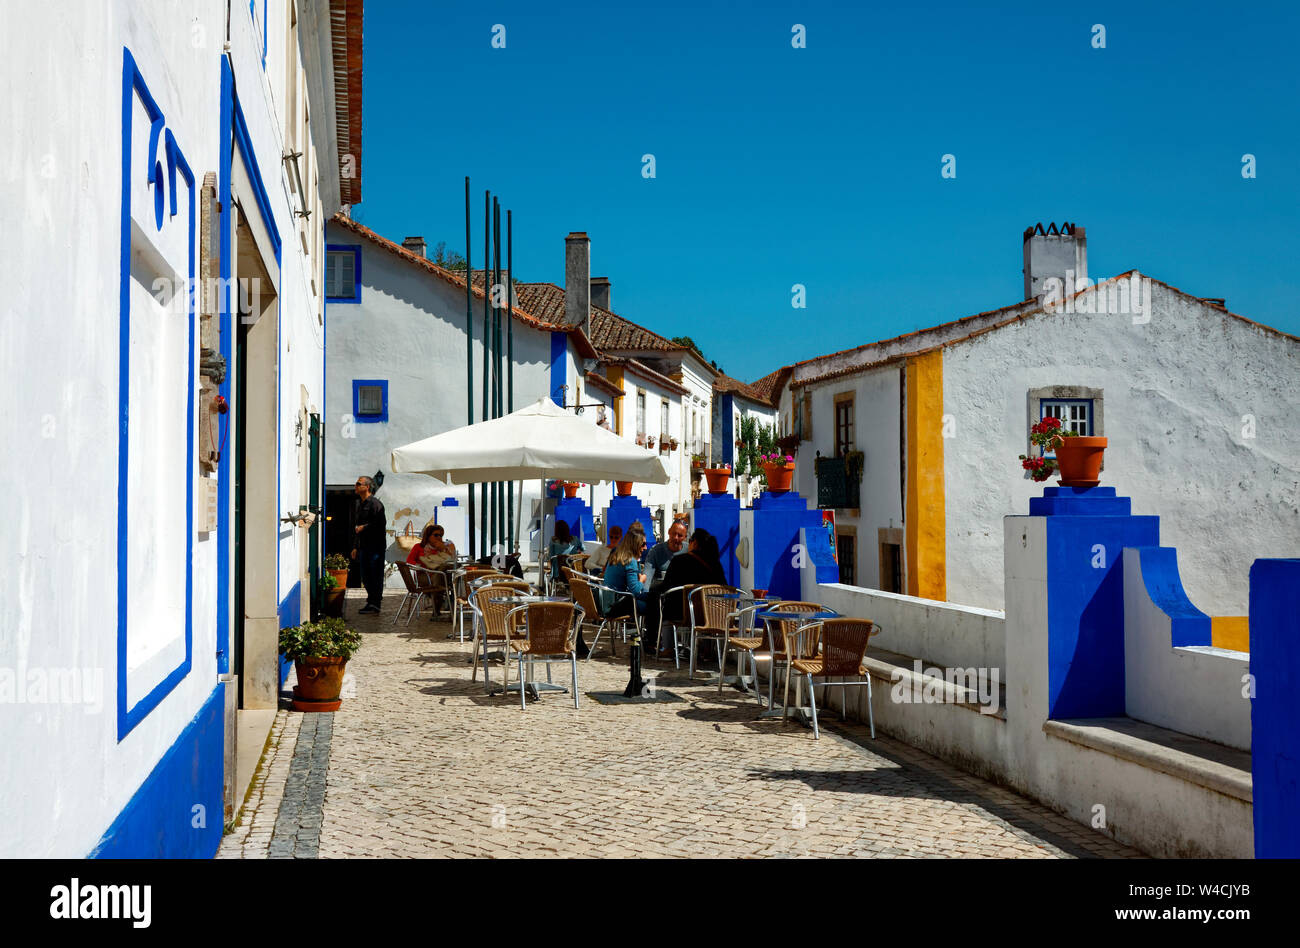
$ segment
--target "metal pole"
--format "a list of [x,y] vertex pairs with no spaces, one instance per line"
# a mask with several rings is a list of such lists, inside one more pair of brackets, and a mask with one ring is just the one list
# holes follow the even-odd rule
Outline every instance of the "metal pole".
[[[470,180],[467,175],[465,181],[465,220],[466,232],[465,275],[467,299],[467,424],[472,425],[474,421],[473,361],[472,355],[473,341],[471,239]],[[475,555],[476,544],[475,523],[475,501],[473,485],[468,485],[468,519],[467,523],[468,541],[468,551],[472,560]]]
[[[513,294],[512,212],[507,209],[507,274],[506,278],[507,308],[507,364],[506,368],[508,382],[507,411],[512,413],[514,409],[513,388]],[[509,548],[512,553],[517,547],[516,524],[514,497],[514,481],[508,483],[507,509],[509,518],[508,535]],[[520,486],[520,500],[522,503],[522,480]]]
[[[486,420],[492,417],[489,412],[489,358],[490,346],[488,305],[491,291],[487,288],[490,259],[491,217],[490,212],[491,201],[490,191],[485,190],[484,269],[484,283],[485,289],[483,319],[483,375],[482,398],[482,418]],[[481,533],[483,540],[483,555],[489,553],[488,506],[488,488],[486,482],[480,484],[480,497],[482,508],[480,512]]]

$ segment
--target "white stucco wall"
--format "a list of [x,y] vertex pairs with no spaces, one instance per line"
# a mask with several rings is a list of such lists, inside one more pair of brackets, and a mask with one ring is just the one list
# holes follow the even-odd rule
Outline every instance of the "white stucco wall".
[[[378,496],[384,504],[391,529],[402,530],[409,519],[418,533],[444,498],[454,497],[467,514],[467,486],[448,486],[425,475],[392,473],[390,455],[393,448],[466,425],[466,301],[464,291],[337,224],[328,226],[329,243],[361,247],[362,302],[328,304],[328,409],[326,417],[326,484],[349,487],[359,475],[382,471],[386,479]],[[519,408],[551,393],[551,332],[514,322],[514,407]],[[362,424],[353,421],[352,380],[388,381],[388,421]],[[482,298],[474,297],[473,393],[475,422],[483,420]],[[535,481],[524,483],[523,519],[526,525],[540,487]],[[566,356],[567,383],[574,392],[576,364],[571,343]],[[460,532],[447,534],[462,552],[468,552],[468,536]],[[582,415],[595,423],[597,414],[593,409]],[[476,524],[482,511],[476,489]],[[529,538],[520,527],[521,545]]]
[[813,400],[813,439],[801,442],[796,457],[795,488],[814,505],[817,501],[816,456],[831,457],[836,454],[835,396],[851,392],[854,399],[854,447],[864,454],[860,497],[861,507],[835,510],[837,529],[856,528],[857,543],[856,585],[873,588],[879,584],[879,529],[903,527],[903,505],[899,427],[900,423],[900,370],[896,364],[821,383],[813,383],[806,387]]
[[[1177,547],[1184,585],[1191,600],[1210,615],[1246,615],[1249,565],[1259,556],[1294,555],[1300,542],[1300,454],[1293,421],[1300,411],[1300,343],[1153,283],[1151,320],[1135,325],[1131,315],[1041,314],[944,349],[944,411],[955,419],[955,437],[945,440],[947,599],[996,609],[1002,606],[1001,516],[1028,510],[1028,500],[1044,487],[1023,476],[1016,455],[1028,452],[1027,395],[1030,389],[1056,385],[1086,386],[1103,389],[1104,435],[1109,440],[1101,481],[1133,499],[1133,513],[1161,515],[1161,545]],[[1253,416],[1253,438],[1243,436],[1247,415]]]
[[[0,421],[6,481],[16,486],[0,552],[11,594],[0,599],[0,672],[15,675],[21,690],[0,700],[0,740],[5,760],[0,789],[0,856],[79,857],[89,852],[216,686],[217,533],[195,532],[193,539],[192,667],[187,676],[119,743],[117,732],[119,317],[123,49],[129,50],[201,188],[204,172],[219,170],[221,62],[227,5],[206,0],[179,9],[163,0],[142,0],[128,4],[34,4],[9,21],[1,41],[0,97],[11,111],[0,213],[10,279],[3,305],[7,331],[0,352],[0,381],[8,410]],[[127,652],[143,659],[131,676],[128,694],[133,701],[171,669],[146,659],[183,645],[183,597],[174,593],[184,578],[186,454],[187,329],[165,322],[185,315],[148,316],[147,288],[137,283],[132,310],[132,421],[128,475],[131,493],[127,547],[131,602]],[[280,127],[286,42],[283,4],[271,4],[268,65],[245,7],[234,4],[230,18],[231,59],[252,143],[284,243],[279,294],[280,354],[280,471],[263,471],[262,488],[279,492],[282,510],[307,502],[300,495],[292,423],[304,385],[313,408],[322,404],[321,331],[309,289],[308,266],[296,241],[285,186]],[[133,217],[168,268],[183,278],[188,270],[186,186],[178,179],[179,212],[157,229],[145,170],[155,158],[167,169],[163,140],[151,158],[138,110],[133,125],[131,196]],[[71,702],[25,688],[74,668],[90,686]],[[296,581],[298,530],[281,539],[281,594]],[[143,610],[149,602],[169,603],[151,622]],[[154,500],[165,503],[145,527]],[[152,558],[158,570],[135,569]]]
[[1208,646],[1172,646],[1171,616],[1152,600],[1143,577],[1141,551],[1134,549],[1123,550],[1126,711],[1132,718],[1248,751],[1251,746],[1251,703],[1245,694],[1244,677],[1251,671],[1249,654]]

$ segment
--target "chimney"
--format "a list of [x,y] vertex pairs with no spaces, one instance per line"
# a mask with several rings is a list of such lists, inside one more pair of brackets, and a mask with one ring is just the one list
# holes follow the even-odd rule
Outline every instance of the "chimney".
[[425,237],[417,236],[413,237],[405,237],[402,242],[402,246],[406,249],[416,254],[422,258],[427,258]]
[[566,237],[565,268],[565,325],[581,327],[589,336],[590,324],[591,281],[590,276],[590,240],[585,232],[572,232]]
[[610,310],[610,293],[611,287],[610,280],[606,277],[593,277],[590,282],[591,304],[605,310]]
[[1054,278],[1061,281],[1062,296],[1072,294],[1081,280],[1087,277],[1086,233],[1083,226],[1065,222],[1059,227],[1051,222],[1046,229],[1039,223],[1026,229],[1023,236],[1024,290],[1026,300],[1041,298],[1046,289],[1045,282]]

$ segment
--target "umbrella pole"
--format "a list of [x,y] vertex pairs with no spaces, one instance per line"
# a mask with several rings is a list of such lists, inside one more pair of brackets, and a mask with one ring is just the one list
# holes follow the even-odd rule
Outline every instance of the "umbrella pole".
[[[516,516],[511,528],[511,553],[519,553],[518,536],[517,531],[522,522],[522,507],[524,488],[524,481],[521,479],[518,486],[518,497],[516,503]],[[514,482],[510,482],[513,489]]]
[[[471,257],[471,224],[470,179],[467,175],[465,179],[466,262],[467,326],[466,340],[467,344],[467,425],[474,425],[473,352],[472,272]],[[468,551],[472,560],[476,549],[474,488],[472,484],[467,488],[468,500],[468,510],[467,529]]]
[[[485,190],[484,266],[483,354],[482,405],[482,418],[486,420],[492,417],[489,404],[490,329],[489,316],[489,304],[491,293],[489,267],[490,269],[491,205],[490,190]],[[484,481],[480,486],[480,522],[482,541],[482,555],[490,555],[489,542],[488,513],[489,509],[488,496],[488,484]]]

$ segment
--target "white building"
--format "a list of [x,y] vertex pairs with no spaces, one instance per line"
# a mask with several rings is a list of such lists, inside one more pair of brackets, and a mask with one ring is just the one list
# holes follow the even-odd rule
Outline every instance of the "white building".
[[[796,364],[780,397],[782,433],[798,436],[796,489],[825,505],[837,508],[841,575],[855,584],[996,609],[1003,607],[1002,515],[1025,510],[1043,488],[1020,469],[1017,455],[1030,453],[1029,427],[1048,413],[1062,417],[1077,433],[1108,437],[1102,481],[1132,499],[1133,512],[1162,516],[1162,544],[1179,547],[1181,573],[1191,601],[1211,615],[1236,622],[1216,622],[1216,645],[1245,624],[1248,568],[1257,556],[1290,555],[1300,534],[1300,456],[1293,423],[1300,409],[1300,340],[1227,311],[1222,299],[1199,298],[1134,271],[1090,287],[1086,282],[1086,238],[1082,227],[1039,227],[1024,233],[1026,299],[1000,309]],[[816,454],[827,459],[818,478]],[[860,488],[852,475],[860,464]]]
[[137,0],[129,4],[31,4],[5,24],[1,97],[12,115],[0,225],[7,238],[6,340],[0,364],[7,410],[2,426],[6,481],[14,486],[2,563],[11,593],[0,600],[0,745],[5,748],[0,856],[211,856],[235,798],[235,709],[275,709],[281,680],[276,634],[308,611],[312,533],[280,517],[318,501],[312,480],[314,418],[323,408],[323,219],[360,199],[361,0],[175,3]]
[[[402,246],[341,215],[328,224],[329,293],[326,436],[327,529],[326,552],[349,552],[352,542],[349,525],[357,476],[383,473],[383,483],[378,495],[388,516],[390,533],[419,532],[436,517],[461,552],[470,552],[470,490],[474,492],[474,554],[483,555],[492,545],[484,542],[482,492],[479,487],[449,486],[424,475],[391,472],[392,449],[492,416],[483,412],[485,298],[481,270],[474,273],[471,301],[467,301],[464,271],[448,271],[425,257],[423,238],[407,238]],[[535,317],[523,292],[518,293],[510,327],[502,308],[503,351],[513,346],[513,407],[518,409],[549,395],[559,404],[571,404],[586,362],[597,356],[581,327]],[[525,481],[522,496],[512,492],[498,508],[506,518],[494,534],[504,539],[513,518],[521,549],[529,550],[528,524],[541,485]],[[510,378],[502,359],[504,414],[510,410]],[[473,336],[467,348],[467,303]],[[597,424],[599,414],[593,410],[582,415]],[[487,537],[494,536],[489,516]]]
[[743,456],[742,426],[749,418],[760,428],[770,428],[774,433],[779,430],[779,410],[774,398],[776,383],[786,370],[778,370],[751,385],[720,373],[713,383],[713,452],[709,463],[730,465],[735,476],[729,483],[729,491],[741,500],[743,506],[751,506],[762,488],[757,472],[748,471],[748,462]]

